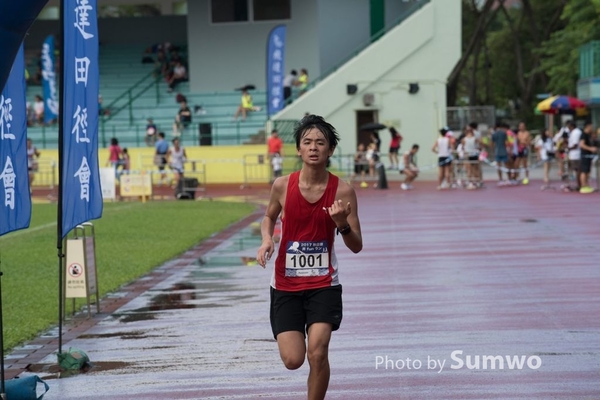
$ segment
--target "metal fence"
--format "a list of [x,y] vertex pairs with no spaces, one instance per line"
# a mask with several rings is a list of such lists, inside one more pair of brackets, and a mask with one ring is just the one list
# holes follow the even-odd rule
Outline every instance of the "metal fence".
[[453,130],[462,130],[467,125],[472,122],[477,122],[480,126],[484,125],[488,127],[493,127],[496,119],[495,114],[495,106],[475,106],[473,107],[447,107],[447,125]]

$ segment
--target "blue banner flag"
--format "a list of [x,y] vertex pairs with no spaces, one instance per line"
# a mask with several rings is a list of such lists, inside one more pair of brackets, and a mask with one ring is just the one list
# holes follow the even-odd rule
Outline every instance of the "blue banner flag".
[[26,228],[30,225],[31,211],[31,200],[29,186],[26,137],[27,132],[25,70],[24,53],[22,45],[14,61],[13,66],[4,89],[0,95],[0,184],[1,188],[0,201],[0,235],[16,230]]
[[0,0],[0,47],[1,51],[0,64],[0,93],[4,88],[16,55],[20,47],[26,33],[48,0],[24,0],[14,1]]
[[43,87],[44,105],[44,122],[47,124],[56,121],[58,113],[58,99],[56,82],[55,63],[55,58],[54,53],[55,49],[53,36],[48,36],[43,44],[41,60],[42,62],[42,75],[43,79],[42,83]]
[[98,123],[99,71],[98,62],[99,54],[96,0],[65,0],[64,15],[64,62],[63,103],[62,107],[63,125],[62,168],[62,237],[66,236],[71,229],[84,222],[101,217],[103,204],[100,184],[98,154]]
[[284,96],[283,83],[285,70],[284,66],[286,25],[279,25],[272,29],[269,35],[267,46],[267,60],[266,64],[267,72],[267,111],[269,117],[284,108]]

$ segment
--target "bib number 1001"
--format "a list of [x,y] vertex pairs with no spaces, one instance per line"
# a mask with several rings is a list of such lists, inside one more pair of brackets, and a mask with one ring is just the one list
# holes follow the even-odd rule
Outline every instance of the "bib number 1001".
[[288,259],[292,262],[292,268],[303,268],[307,267],[312,268],[316,266],[321,268],[322,264],[322,254],[315,255],[311,254],[307,255],[302,254],[300,255],[294,255]]

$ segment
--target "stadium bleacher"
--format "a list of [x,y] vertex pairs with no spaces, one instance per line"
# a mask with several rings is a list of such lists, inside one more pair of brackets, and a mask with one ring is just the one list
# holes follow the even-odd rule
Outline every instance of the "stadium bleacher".
[[[102,107],[108,110],[109,114],[103,117],[99,125],[99,146],[107,147],[111,137],[117,137],[122,147],[136,147],[145,146],[145,130],[148,118],[152,118],[159,130],[165,132],[167,138],[173,137],[173,122],[180,107],[175,100],[176,94],[181,93],[186,97],[193,114],[192,123],[183,133],[181,138],[184,145],[236,145],[255,142],[264,136],[263,130],[267,117],[265,109],[266,99],[266,91],[251,91],[255,105],[261,106],[261,111],[248,113],[246,121],[234,121],[233,117],[240,103],[241,91],[191,93],[188,82],[180,83],[173,93],[169,93],[167,83],[162,79],[155,80],[152,75],[154,64],[141,64],[143,47],[128,45],[100,46],[100,94],[103,100]],[[28,135],[39,148],[58,148],[58,127],[54,126],[33,126],[28,128]],[[31,102],[36,94],[42,94],[42,86],[29,86],[27,92],[27,100]],[[30,57],[29,67],[30,75],[36,71],[35,57]],[[203,127],[203,143],[200,142],[200,123]]]

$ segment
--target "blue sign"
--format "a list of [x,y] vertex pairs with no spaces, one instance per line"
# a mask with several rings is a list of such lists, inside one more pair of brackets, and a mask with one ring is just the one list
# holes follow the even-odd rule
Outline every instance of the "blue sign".
[[99,54],[96,0],[65,0],[64,15],[64,78],[63,87],[64,92],[62,109],[63,121],[62,172],[62,237],[66,236],[73,228],[84,222],[101,217],[103,208],[98,163],[99,70],[98,63]]
[[284,67],[285,49],[286,25],[279,25],[272,29],[269,35],[267,47],[267,60],[266,64],[267,72],[267,110],[268,116],[275,114],[284,107],[284,102],[283,83],[285,70]]
[[0,1],[0,48],[2,52],[2,57],[0,57],[0,93],[4,88],[6,83],[16,55],[23,41],[24,36],[48,0],[20,0],[18,1]]
[[25,67],[23,46],[22,45],[15,59],[5,87],[0,96],[0,235],[16,230],[26,228],[30,225],[31,211],[31,200],[29,186],[26,139],[27,133]]
[[41,60],[42,62],[42,75],[43,79],[42,83],[43,87],[44,103],[44,122],[47,124],[57,120],[58,112],[58,97],[56,85],[56,81],[54,49],[54,36],[48,36],[43,44]]

